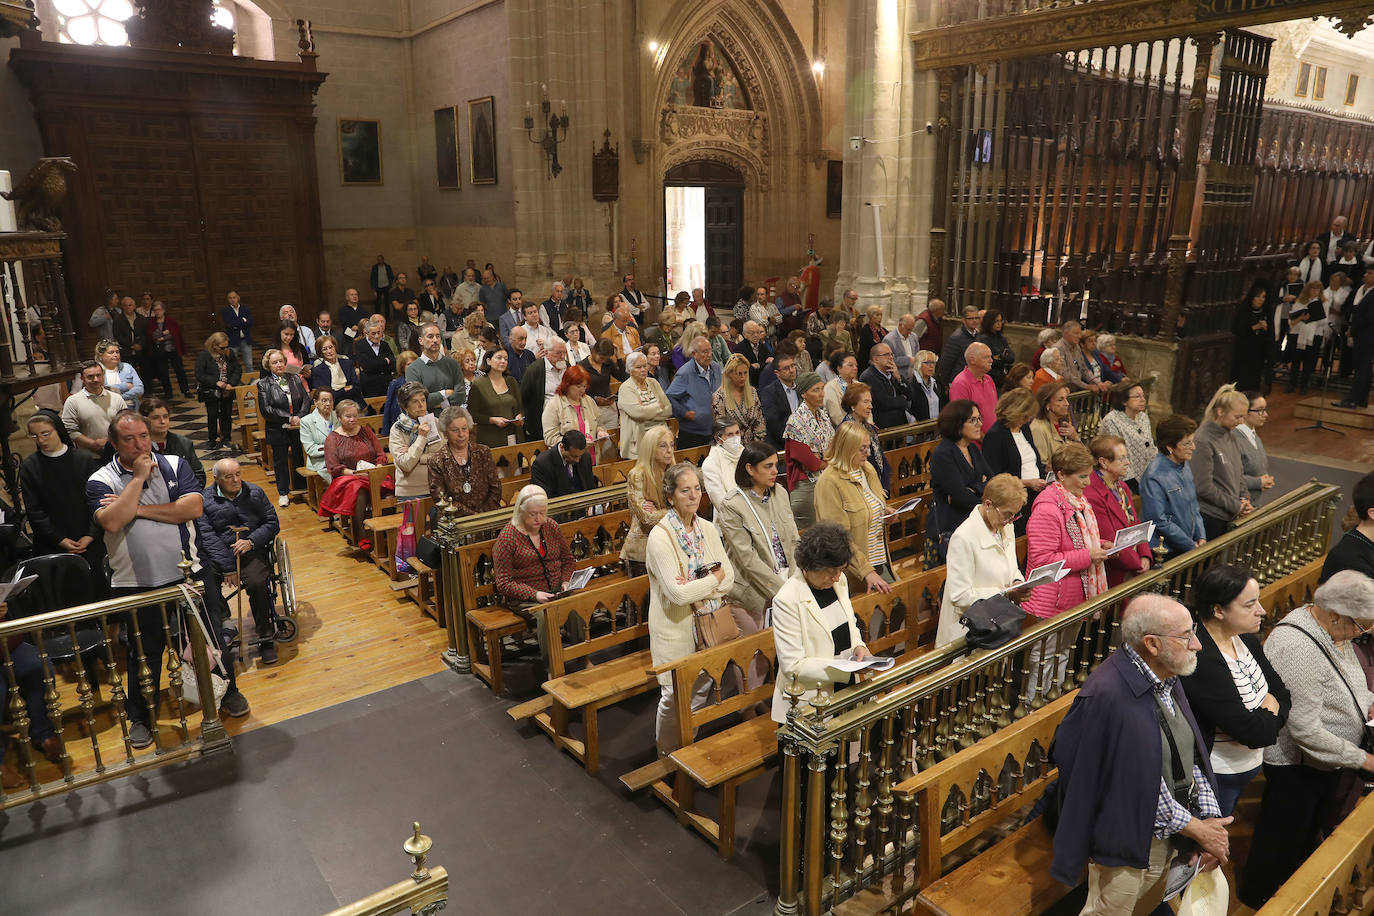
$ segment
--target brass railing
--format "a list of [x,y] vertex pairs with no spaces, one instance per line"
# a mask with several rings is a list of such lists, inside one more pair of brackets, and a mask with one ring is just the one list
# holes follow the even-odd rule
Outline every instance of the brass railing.
[[[453,504],[442,502],[437,507],[439,522],[431,534],[443,551],[440,595],[444,605],[444,618],[447,623],[449,646],[443,655],[444,663],[459,673],[471,673],[471,658],[464,612],[469,604],[464,598],[464,589],[471,586],[463,581],[458,554],[459,549],[465,545],[495,538],[512,518],[512,508],[504,508],[461,518]],[[605,512],[626,508],[626,486],[624,482],[588,491],[555,498],[549,501],[548,513],[551,518],[564,521],[583,516],[596,509]]]
[[1374,888],[1369,879],[1374,863],[1374,795],[1364,798],[1349,815],[1254,916],[1306,916],[1310,914],[1366,914],[1374,910]]
[[[1159,591],[1186,601],[1197,576],[1211,564],[1234,563],[1250,567],[1263,587],[1293,572],[1323,554],[1335,519],[1339,488],[1312,481],[1267,505],[1236,529],[1058,616],[1029,627],[1022,635],[996,650],[970,653],[962,639],[827,700],[820,696],[803,708],[794,705],[779,734],[783,742],[783,814],[778,913],[817,915],[906,867],[916,852],[917,811],[911,802],[896,802],[891,787],[917,771],[948,757],[1081,684],[1114,647],[1122,609],[1134,595]],[[1059,640],[1068,651],[1064,679],[1032,671],[1031,652],[1048,657]],[[805,824],[801,822],[801,794],[806,793]],[[852,762],[849,766],[833,766],[835,760]]]
[[[187,601],[201,605],[199,586],[188,583],[185,588],[175,585],[133,595],[0,623],[0,658],[9,686],[6,701],[18,739],[20,772],[27,786],[7,791],[0,787],[0,811],[102,782],[133,772],[199,756],[230,745],[214,700],[196,716],[182,692],[186,676],[194,677],[199,697],[212,697],[211,664],[202,628],[186,621]],[[60,762],[51,765],[32,745],[29,734],[30,716],[15,670],[14,655],[25,643],[37,651],[44,691],[44,709],[57,732],[61,745]],[[138,685],[149,712],[154,744],[138,752],[130,742],[123,667],[127,654],[112,634],[123,623],[128,645],[138,647]],[[159,723],[156,686],[142,654],[144,634],[140,631],[137,610],[157,606],[166,650],[163,693],[172,703],[176,724]],[[73,721],[84,734],[83,741],[69,740],[63,721]],[[180,649],[183,630],[191,648],[192,662],[184,662]],[[60,642],[71,657],[52,658]],[[22,640],[11,648],[11,639]]]
[[413,825],[413,834],[403,845],[404,852],[411,858],[414,869],[409,877],[363,899],[330,912],[325,916],[390,916],[397,913],[408,912],[417,916],[432,916],[447,907],[449,880],[446,870],[441,867],[429,868],[424,862],[432,846],[432,839],[421,834],[419,821]]

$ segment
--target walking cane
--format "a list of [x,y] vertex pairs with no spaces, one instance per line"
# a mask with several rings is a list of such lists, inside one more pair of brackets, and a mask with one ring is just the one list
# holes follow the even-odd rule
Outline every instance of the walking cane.
[[[242,663],[245,671],[247,671],[246,644],[242,608],[244,588],[241,572],[241,555],[235,549],[234,554],[236,571],[237,587],[236,597],[237,601],[238,642],[240,651],[238,661]],[[235,533],[235,544],[241,539],[243,533],[251,529],[247,526],[231,526],[230,530]]]

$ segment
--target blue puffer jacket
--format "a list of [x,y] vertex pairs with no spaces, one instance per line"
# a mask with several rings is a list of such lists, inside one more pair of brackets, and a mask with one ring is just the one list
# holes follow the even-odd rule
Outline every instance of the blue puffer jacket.
[[231,545],[237,538],[231,526],[248,528],[246,535],[252,542],[255,549],[262,549],[271,544],[280,530],[278,518],[270,500],[262,488],[245,481],[237,497],[232,499],[220,492],[217,485],[211,484],[202,491],[204,512],[196,521],[205,552],[219,571],[223,573],[235,572],[235,560]]

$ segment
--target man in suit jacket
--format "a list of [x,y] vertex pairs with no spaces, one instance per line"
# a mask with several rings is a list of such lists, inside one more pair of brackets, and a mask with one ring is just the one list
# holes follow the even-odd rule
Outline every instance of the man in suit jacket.
[[945,342],[939,357],[937,376],[941,385],[947,389],[954,377],[966,367],[965,352],[968,346],[973,343],[979,328],[980,318],[976,307],[968,306],[963,309],[963,324]]
[[772,351],[764,340],[765,331],[761,325],[754,321],[746,321],[744,325],[744,338],[734,348],[734,352],[744,355],[750,362],[749,376],[751,385],[758,387],[761,369],[773,358]]
[[922,349],[919,337],[915,334],[916,317],[908,313],[899,317],[896,328],[887,334],[883,341],[891,348],[896,369],[903,380],[909,380],[915,371],[915,356]]
[[795,354],[779,354],[773,361],[774,379],[759,391],[759,398],[765,421],[769,443],[780,451],[784,446],[784,431],[789,418],[800,406],[801,398],[795,387],[797,379],[797,370]]
[[593,471],[592,459],[588,451],[586,437],[578,430],[569,430],[563,434],[561,442],[554,448],[544,450],[535,459],[531,467],[531,482],[544,489],[549,498],[581,492],[594,488],[597,484]]
[[1353,352],[1354,374],[1349,394],[1343,401],[1333,402],[1334,407],[1361,408],[1367,406],[1371,383],[1374,379],[1374,329],[1374,265],[1365,270],[1363,283],[1350,297],[1345,308],[1353,338]]
[[[497,326],[500,338],[503,343],[509,344],[511,331],[524,323],[523,306],[523,296],[520,289],[509,289],[508,294],[506,311],[499,316]],[[527,345],[533,342],[527,341]]]
[[337,352],[346,355],[351,347],[346,347],[346,339],[342,331],[335,327],[330,310],[326,307],[318,310],[316,326],[312,327],[315,345],[318,348],[319,341],[324,337],[333,337],[337,346]]
[[554,336],[547,347],[543,358],[537,358],[523,373],[520,379],[520,390],[525,418],[526,435],[530,442],[543,439],[542,415],[546,403],[551,397],[568,366],[566,342]]
[[1321,246],[1321,257],[1329,266],[1340,260],[1342,247],[1348,243],[1353,243],[1357,240],[1354,235],[1346,230],[1348,221],[1346,216],[1340,214],[1334,218],[1328,231],[1318,235],[1316,240]]
[[870,350],[870,365],[858,378],[870,387],[873,401],[872,417],[879,430],[908,423],[911,405],[909,389],[897,370],[891,347],[884,341],[880,341]]

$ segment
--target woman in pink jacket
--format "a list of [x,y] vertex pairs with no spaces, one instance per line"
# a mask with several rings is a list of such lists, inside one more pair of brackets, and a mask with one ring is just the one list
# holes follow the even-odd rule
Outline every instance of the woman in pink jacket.
[[[1035,587],[1023,606],[1029,616],[1046,619],[1068,611],[1108,589],[1104,565],[1108,544],[1101,540],[1094,513],[1083,495],[1092,475],[1093,457],[1081,443],[1069,443],[1054,451],[1050,465],[1056,479],[1037,495],[1027,525],[1027,572],[1062,559],[1068,574],[1058,581]],[[1030,648],[1028,663],[1029,675],[1028,697],[1033,701],[1039,693],[1049,693],[1061,685],[1066,674],[1069,655],[1076,642],[1080,628],[1070,628],[1050,635]]]

